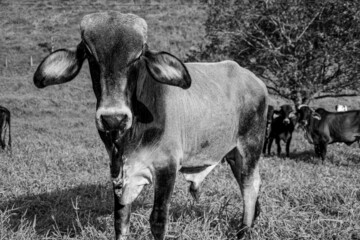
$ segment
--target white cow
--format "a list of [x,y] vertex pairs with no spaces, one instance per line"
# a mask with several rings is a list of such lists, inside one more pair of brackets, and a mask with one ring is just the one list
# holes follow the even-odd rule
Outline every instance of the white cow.
[[348,111],[348,107],[345,105],[341,105],[339,104],[335,106],[336,113],[337,112],[341,112]]

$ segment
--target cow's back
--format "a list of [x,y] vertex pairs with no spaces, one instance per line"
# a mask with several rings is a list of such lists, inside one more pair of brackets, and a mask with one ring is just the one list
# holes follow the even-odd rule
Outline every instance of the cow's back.
[[322,114],[322,118],[321,122],[319,126],[319,132],[322,132],[324,136],[326,136],[326,142],[330,143],[335,142],[348,142],[350,143],[356,141],[360,136],[360,111],[353,110],[355,111],[339,112],[335,113],[327,112],[327,114]]

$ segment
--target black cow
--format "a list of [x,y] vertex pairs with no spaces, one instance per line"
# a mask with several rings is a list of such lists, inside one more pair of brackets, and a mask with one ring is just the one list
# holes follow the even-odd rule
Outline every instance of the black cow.
[[135,15],[111,11],[86,15],[80,23],[81,40],[76,49],[61,49],[52,53],[43,60],[34,75],[34,83],[39,88],[71,81],[78,74],[84,61],[88,60],[95,95],[97,99],[96,112],[96,126],[109,155],[115,202],[114,209],[116,239],[125,239],[129,232],[129,226],[131,205],[146,184],[153,183],[155,192],[153,208],[150,218],[151,231],[156,240],[164,240],[168,223],[170,200],[179,170],[190,183],[190,192],[197,198],[201,183],[210,172],[225,157],[232,170],[241,190],[244,206],[241,235],[252,225],[258,213],[258,196],[260,184],[259,161],[265,133],[266,115],[268,104],[268,95],[265,84],[251,72],[239,66],[236,62],[226,61],[215,63],[184,63],[170,53],[150,51],[147,45],[147,25],[145,20]]
[[360,140],[360,110],[355,110],[344,112],[329,112],[322,108],[319,108],[315,110],[306,105],[300,105],[297,110],[299,118],[299,123],[305,130],[305,136],[309,143],[314,144],[316,155],[324,162],[327,150],[327,145],[336,142],[342,142],[348,145]]
[[269,105],[268,108],[267,116],[267,120],[265,134],[265,139],[263,149],[263,154],[267,153],[266,152],[266,149],[268,142],[271,130],[271,124],[273,119],[274,111],[274,107],[271,105]]
[[[0,106],[0,146],[4,151],[6,148],[11,151],[11,137],[10,118],[10,111],[4,107]],[[8,134],[8,142],[6,142],[6,137]]]
[[[286,156],[289,157],[289,150],[293,132],[295,127],[296,121],[296,115],[291,105],[285,104],[280,107],[280,110],[273,110],[273,118],[271,124],[270,131],[268,139],[268,154],[270,154],[273,140],[275,139],[277,146],[277,153],[279,156],[281,152],[281,148],[280,141],[283,140],[286,144]],[[266,148],[266,146],[263,147]]]

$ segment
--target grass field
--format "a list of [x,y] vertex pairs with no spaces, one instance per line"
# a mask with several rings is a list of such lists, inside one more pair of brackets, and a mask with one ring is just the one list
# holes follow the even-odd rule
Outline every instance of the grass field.
[[[33,56],[35,65],[48,53],[38,44],[48,41],[52,33],[56,34],[56,47],[73,47],[79,40],[78,21],[84,13],[104,9],[114,1],[97,1],[89,7],[84,6],[91,1],[82,1],[82,7],[70,6],[71,1],[62,1],[63,8],[55,1],[50,0],[20,5],[20,1],[0,1],[0,42],[4,47],[0,48],[0,60],[8,59],[8,67],[0,66],[0,104],[10,109],[12,114],[13,155],[0,153],[0,239],[113,239],[113,198],[110,180],[108,157],[95,128],[95,101],[86,64],[77,79],[70,83],[39,90],[32,84],[32,76],[36,66],[29,67],[29,56]],[[260,199],[263,210],[251,234],[251,239],[314,239],[351,240],[360,239],[360,149],[356,142],[353,146],[331,145],[324,165],[318,163],[314,156],[313,146],[305,142],[302,131],[296,131],[292,142],[290,158],[264,155],[261,159],[261,171],[262,183]],[[242,203],[239,189],[228,165],[224,163],[216,168],[205,181],[199,203],[194,203],[187,190],[189,186],[179,174],[171,205],[168,239],[234,239],[241,219]],[[183,58],[190,47],[202,40],[203,29],[201,24],[206,18],[204,8],[191,8],[191,3],[175,7],[159,6],[128,9],[146,18],[149,24],[151,46],[170,51]],[[148,185],[133,205],[131,225],[132,239],[152,239],[148,222],[153,198],[152,187]],[[336,103],[346,104],[353,109],[360,108],[360,98],[328,99],[311,104],[333,110]],[[281,100],[273,98],[272,104],[281,104]]]

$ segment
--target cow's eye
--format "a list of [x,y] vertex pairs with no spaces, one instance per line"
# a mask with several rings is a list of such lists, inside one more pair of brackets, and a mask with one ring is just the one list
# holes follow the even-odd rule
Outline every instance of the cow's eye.
[[142,51],[138,53],[136,57],[127,64],[128,68],[129,67],[134,64],[139,60],[140,60],[140,59],[142,55],[143,51]]

